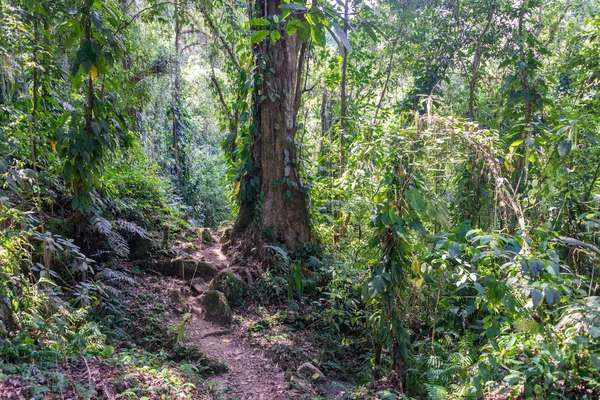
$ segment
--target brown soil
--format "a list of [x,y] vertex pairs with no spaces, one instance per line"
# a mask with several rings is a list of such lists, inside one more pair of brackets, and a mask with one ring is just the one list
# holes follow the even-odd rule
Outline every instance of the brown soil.
[[[187,327],[187,335],[190,341],[195,344],[210,357],[219,359],[225,362],[228,367],[228,372],[212,379],[207,385],[214,385],[226,399],[253,400],[276,400],[293,399],[299,397],[300,393],[289,389],[282,370],[276,365],[259,350],[255,348],[251,348],[243,332],[243,328],[234,322],[230,329],[215,326],[201,318],[199,313],[193,313],[193,317]],[[230,268],[228,258],[222,251],[220,243],[211,243],[192,255],[216,266],[221,270]]]

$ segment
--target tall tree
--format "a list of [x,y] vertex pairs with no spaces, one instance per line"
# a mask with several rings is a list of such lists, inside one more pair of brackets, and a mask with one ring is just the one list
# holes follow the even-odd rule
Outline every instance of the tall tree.
[[175,34],[175,54],[173,74],[174,74],[172,108],[173,124],[172,129],[173,149],[175,160],[175,172],[177,183],[177,187],[180,194],[181,194],[181,169],[179,153],[179,113],[180,109],[181,75],[180,61],[181,45],[181,35],[182,33],[180,15],[180,8],[178,0],[174,0]]
[[[341,102],[340,107],[340,138],[339,136],[340,144],[340,175],[343,175],[346,163],[345,146],[345,137],[347,134],[347,128],[348,124],[347,117],[347,63],[348,49],[342,45],[341,49],[342,53],[341,82],[340,87],[340,98]],[[349,26],[348,21],[349,7],[348,0],[345,0],[344,5],[344,20],[343,31],[345,35],[347,35]]]
[[[252,230],[256,234],[255,239],[260,240],[260,232],[272,231],[278,240],[284,243],[291,249],[296,249],[312,239],[307,198],[300,179],[296,145],[297,117],[300,104],[302,71],[304,62],[306,46],[299,35],[290,35],[284,30],[277,30],[282,13],[280,0],[260,0],[255,3],[253,13],[255,17],[266,20],[275,28],[266,39],[254,45],[256,71],[253,104],[253,117],[250,129],[251,141],[249,153],[244,161],[245,175],[240,184],[240,210],[234,229],[234,236],[240,237]],[[291,20],[303,18],[303,12],[292,9]],[[269,32],[262,30],[256,32]]]

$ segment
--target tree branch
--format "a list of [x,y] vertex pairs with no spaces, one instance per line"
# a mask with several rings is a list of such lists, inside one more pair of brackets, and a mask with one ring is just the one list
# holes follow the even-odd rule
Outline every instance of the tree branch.
[[143,13],[151,9],[159,7],[168,4],[173,5],[173,3],[169,1],[164,1],[166,2],[157,3],[157,4],[146,7],[137,13],[127,22],[123,25],[119,26],[120,27],[116,30],[115,34],[117,34],[124,29],[125,29],[130,25]]
[[235,66],[238,71],[242,70],[241,69],[239,63],[233,51],[227,42],[223,37],[220,32],[215,25],[207,10],[204,6],[200,6],[200,10],[209,27],[217,37],[224,47],[229,55],[232,62]]

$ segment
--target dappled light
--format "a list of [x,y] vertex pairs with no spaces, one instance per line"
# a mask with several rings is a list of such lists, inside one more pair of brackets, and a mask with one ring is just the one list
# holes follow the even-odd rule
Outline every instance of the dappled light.
[[0,399],[192,399],[220,400],[367,399],[481,400],[600,399],[600,2],[589,0],[476,0],[434,2],[389,0],[0,0],[0,395]]

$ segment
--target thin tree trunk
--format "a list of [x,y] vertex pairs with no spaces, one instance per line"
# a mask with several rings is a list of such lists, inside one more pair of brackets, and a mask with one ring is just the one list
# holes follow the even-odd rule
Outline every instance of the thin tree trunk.
[[495,10],[495,4],[490,10],[488,16],[486,25],[481,35],[477,40],[473,63],[472,77],[469,83],[469,100],[468,104],[469,118],[474,119],[475,118],[474,111],[474,104],[475,90],[476,90],[479,73],[479,69],[481,65],[481,58],[482,48],[481,50],[482,43],[490,28]]
[[[340,96],[341,100],[340,113],[340,133],[339,137],[340,153],[340,177],[344,173],[346,161],[345,146],[345,137],[347,134],[347,88],[346,90],[347,82],[347,59],[348,51],[345,46],[342,46],[342,62]],[[343,30],[347,37],[348,28],[349,28],[348,20],[349,8],[349,0],[345,0],[344,7],[344,23]]]
[[175,172],[177,183],[178,192],[181,194],[181,172],[179,150],[179,133],[178,124],[179,126],[178,116],[180,104],[180,98],[181,74],[179,61],[180,53],[180,43],[181,29],[179,13],[179,7],[178,0],[174,0],[175,14],[175,49],[174,72],[173,95],[173,102],[172,106],[173,120],[172,132],[173,142],[173,148],[175,160]]
[[[33,65],[32,71],[33,85],[33,97],[32,120],[33,127],[35,127],[37,116],[39,97],[39,89],[40,83],[38,63],[39,63],[38,55],[39,33],[39,24],[38,17],[34,15],[34,20],[33,22],[34,26]],[[30,131],[30,138],[32,149],[32,167],[35,172],[37,172],[37,146],[33,132]]]
[[330,121],[327,114],[328,93],[327,88],[324,84],[322,90],[322,97],[320,110],[321,128],[321,137],[319,149],[318,153],[321,158],[324,154],[325,148],[325,141],[327,133],[330,128]]
[[376,108],[371,125],[371,127],[369,131],[369,135],[368,140],[372,138],[373,131],[377,122],[377,119],[379,115],[383,101],[385,97],[393,69],[393,64],[395,53],[396,46],[399,39],[399,34],[395,39],[392,48],[389,62],[386,73],[386,79],[378,102]]
[[[526,169],[527,165],[526,158],[527,154],[527,150],[524,143],[528,133],[528,129],[532,119],[533,113],[533,104],[531,100],[524,101],[524,107],[523,126],[521,130],[521,139],[523,142],[520,146],[522,150],[521,158],[520,156],[517,160],[516,169],[518,176],[517,184],[515,188],[515,193],[518,193],[522,182],[526,181],[527,177]],[[527,61],[525,51],[526,35],[525,20],[525,16],[528,6],[528,0],[523,0],[521,9],[519,15],[518,26],[519,42],[519,57],[521,64],[519,76],[523,93],[530,92],[529,83],[527,77]]]

